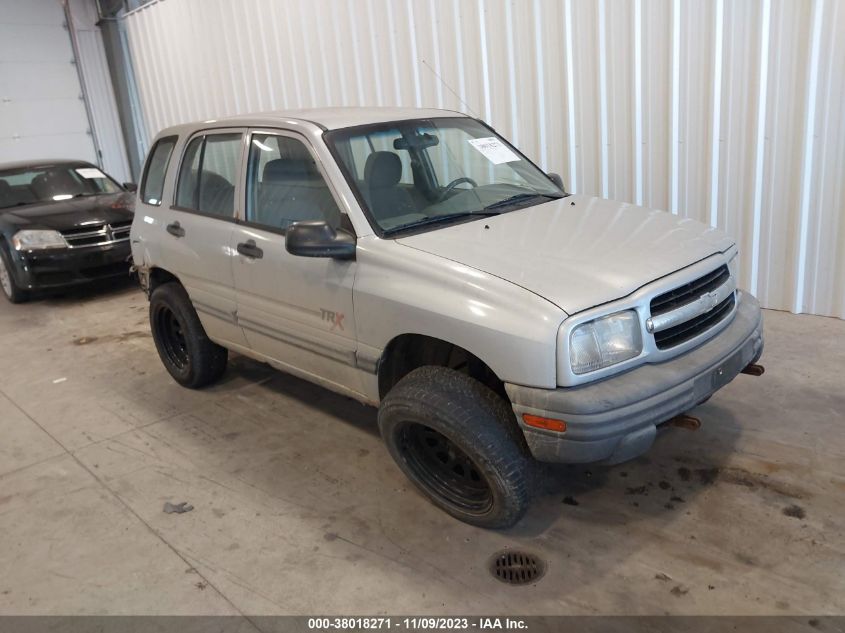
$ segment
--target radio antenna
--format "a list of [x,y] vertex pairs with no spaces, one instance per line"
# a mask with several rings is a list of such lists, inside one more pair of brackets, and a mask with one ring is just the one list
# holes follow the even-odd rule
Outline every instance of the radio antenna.
[[424,58],[420,58],[420,60],[442,84],[444,86],[449,90],[466,109],[471,114],[475,117],[479,118],[478,114],[464,101],[461,98],[452,88],[428,63]]

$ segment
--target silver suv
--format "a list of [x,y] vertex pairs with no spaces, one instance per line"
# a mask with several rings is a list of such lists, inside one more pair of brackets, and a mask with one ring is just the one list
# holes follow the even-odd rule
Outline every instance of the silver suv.
[[178,383],[195,389],[216,381],[225,370],[229,349],[377,407],[380,431],[395,462],[431,501],[460,520],[487,528],[514,525],[529,506],[531,461],[620,463],[649,449],[660,425],[696,406],[743,371],[761,371],[762,323],[757,300],[736,288],[737,249],[733,239],[716,229],[663,212],[565,192],[558,176],[543,172],[483,121],[443,110],[363,108],[278,112],[177,126],[160,132],[147,158],[131,234],[134,261],[150,301],[151,327],[163,364]]

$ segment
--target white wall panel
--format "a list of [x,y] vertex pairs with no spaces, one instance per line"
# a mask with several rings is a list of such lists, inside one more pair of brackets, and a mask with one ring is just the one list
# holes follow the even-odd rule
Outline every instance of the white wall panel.
[[[94,0],[69,0],[78,56],[76,60],[63,5],[60,0],[34,0],[27,2],[0,0],[0,162],[64,158],[85,160],[101,165],[118,180],[129,180],[129,170],[101,36],[96,25],[97,15]],[[83,77],[90,107],[90,120],[86,109],[79,70]]]
[[66,27],[63,6],[56,0],[35,0],[28,2],[0,0],[0,163],[24,160],[75,158],[96,163],[97,159],[84,103],[70,38]]
[[718,225],[740,241],[742,281],[767,307],[845,317],[845,3],[833,0],[281,0],[159,0],[126,16],[127,28],[149,133],[174,123],[260,110],[337,105],[416,105],[461,110],[485,118],[545,168],[560,172],[572,191],[639,203]]

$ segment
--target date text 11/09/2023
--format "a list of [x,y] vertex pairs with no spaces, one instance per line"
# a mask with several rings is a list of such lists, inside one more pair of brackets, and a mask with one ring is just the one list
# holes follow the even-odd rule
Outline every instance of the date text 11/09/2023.
[[343,617],[323,618],[317,617],[308,619],[308,629],[320,631],[325,630],[363,630],[396,629],[419,630],[524,630],[528,628],[527,622],[523,619],[518,618],[486,617],[390,617],[383,616],[379,617]]

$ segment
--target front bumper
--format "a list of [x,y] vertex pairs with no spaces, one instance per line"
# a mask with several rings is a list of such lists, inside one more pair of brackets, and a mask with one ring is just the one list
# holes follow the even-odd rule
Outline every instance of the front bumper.
[[129,259],[131,253],[129,240],[106,245],[83,248],[20,252],[16,254],[18,259],[13,273],[19,286],[29,290],[49,289],[70,286],[118,276],[128,276],[130,266]]
[[[763,348],[761,311],[755,297],[738,291],[738,307],[731,323],[714,337],[693,350],[660,364],[648,364],[600,381],[570,388],[541,389],[505,384],[506,389],[533,456],[542,462],[583,463],[602,461],[617,463],[636,457],[650,448],[656,436],[657,425],[693,408],[737,376],[745,366],[759,359]],[[564,420],[568,426],[565,432],[546,431],[525,425],[521,417],[525,413]]]

